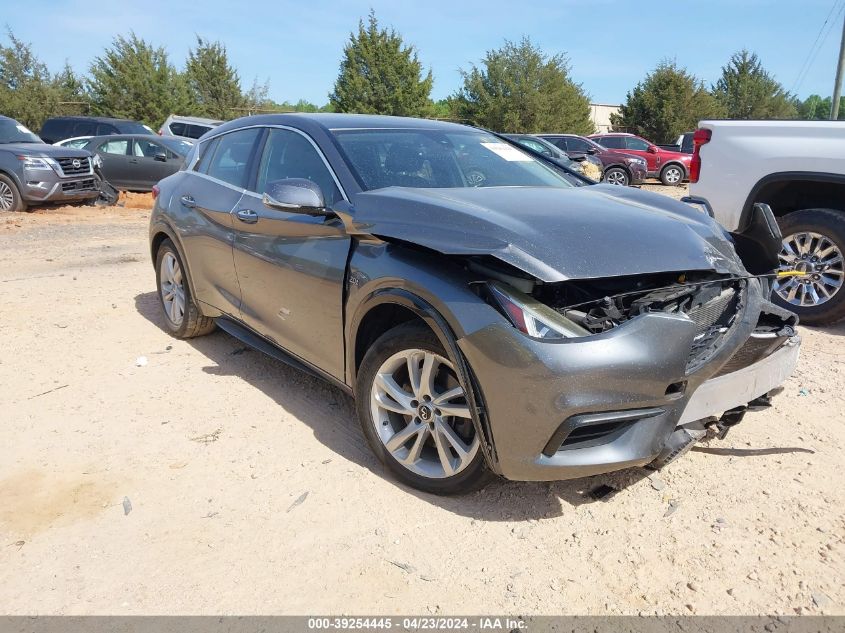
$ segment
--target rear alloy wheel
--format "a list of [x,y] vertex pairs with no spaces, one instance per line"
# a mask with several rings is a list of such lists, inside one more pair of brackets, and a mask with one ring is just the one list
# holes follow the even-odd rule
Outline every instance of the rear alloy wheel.
[[212,331],[215,326],[213,320],[202,315],[193,300],[182,260],[170,239],[165,239],[160,246],[156,258],[156,269],[160,303],[163,311],[166,328],[176,338],[190,338],[203,335]]
[[773,285],[773,297],[777,303],[795,312],[804,323],[812,325],[828,325],[845,318],[845,260],[845,215],[838,211],[825,209],[808,209],[794,212],[779,219],[783,236],[782,249],[779,255],[781,270],[795,273],[790,276],[777,279]]
[[8,177],[4,175],[0,175],[0,212],[25,211],[26,206],[15,183]]
[[374,451],[399,479],[422,490],[439,494],[463,493],[477,488],[486,482],[486,471],[470,408],[463,388],[452,365],[433,333],[425,326],[410,324],[397,327],[382,336],[368,352],[361,365],[356,393],[358,412],[365,435]]
[[604,176],[604,180],[607,184],[625,186],[629,184],[630,180],[627,173],[624,169],[617,167],[612,167],[605,172]]
[[660,174],[660,179],[663,184],[667,186],[676,186],[681,184],[685,175],[683,168],[678,165],[672,164],[663,168]]

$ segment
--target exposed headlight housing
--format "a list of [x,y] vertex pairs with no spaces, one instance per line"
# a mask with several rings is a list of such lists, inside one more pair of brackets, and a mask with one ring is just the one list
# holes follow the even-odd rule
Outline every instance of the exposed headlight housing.
[[98,168],[102,168],[103,163],[102,160],[101,156],[98,154],[94,154],[92,159],[94,167]]
[[17,156],[18,160],[22,161],[24,169],[31,170],[53,170],[53,163],[52,159],[39,157],[25,156]]
[[590,332],[547,306],[524,294],[502,283],[490,281],[487,285],[491,297],[499,309],[518,330],[531,337],[546,340],[557,340],[591,335]]

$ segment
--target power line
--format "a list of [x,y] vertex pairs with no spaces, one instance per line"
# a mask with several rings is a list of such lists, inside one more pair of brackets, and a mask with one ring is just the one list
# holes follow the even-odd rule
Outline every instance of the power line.
[[833,28],[838,22],[837,19],[830,20],[834,13],[836,18],[845,10],[845,0],[842,0],[841,6],[837,9],[840,0],[835,0],[834,4],[820,30],[814,43],[809,52],[804,64],[790,92],[796,94],[806,78],[813,65],[818,54],[821,50],[826,40]]

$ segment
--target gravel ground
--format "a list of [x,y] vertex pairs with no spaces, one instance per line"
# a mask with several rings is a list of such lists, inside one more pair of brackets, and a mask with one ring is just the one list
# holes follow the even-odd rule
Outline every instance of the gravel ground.
[[[222,332],[188,342],[173,340],[162,329],[146,235],[147,211],[122,208],[64,208],[0,217],[0,393],[5,404],[0,447],[0,605],[10,614],[374,613],[669,614],[845,614],[845,495],[843,491],[845,328],[800,329],[805,341],[800,365],[771,410],[750,415],[722,441],[706,443],[660,473],[637,469],[576,481],[548,483],[496,483],[468,497],[440,498],[408,490],[390,477],[372,457],[359,431],[350,400],[336,389],[247,348]],[[597,500],[590,492],[605,484],[615,493]]]

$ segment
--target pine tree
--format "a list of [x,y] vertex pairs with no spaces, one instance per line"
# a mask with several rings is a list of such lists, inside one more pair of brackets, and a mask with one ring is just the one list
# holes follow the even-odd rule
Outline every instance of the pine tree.
[[722,75],[713,88],[713,93],[725,111],[727,117],[733,119],[782,119],[795,118],[798,113],[791,97],[784,89],[763,67],[757,55],[744,49],[732,55],[727,65],[722,68]]
[[611,121],[615,129],[619,129],[637,134],[655,143],[665,143],[674,142],[680,134],[696,129],[699,120],[709,118],[721,118],[723,110],[701,81],[673,61],[664,60],[627,94],[626,103],[621,106],[620,113],[611,115]]
[[189,51],[185,72],[185,76],[195,102],[196,110],[201,115],[222,120],[241,115],[239,110],[245,107],[247,101],[241,90],[240,79],[237,72],[229,63],[226,47],[219,42],[210,42],[198,36],[196,48]]
[[352,112],[407,116],[419,116],[427,114],[430,108],[430,96],[433,80],[430,70],[425,76],[414,46],[405,46],[401,37],[395,30],[380,29],[375,13],[371,11],[366,25],[360,20],[357,34],[351,32],[349,41],[345,47],[338,77],[333,91],[329,96],[331,106],[335,112]]
[[112,48],[107,48],[102,56],[95,59],[90,68],[91,75],[88,86],[95,112],[104,115],[137,120],[157,128],[169,114],[191,114],[195,113],[187,80],[169,63],[166,51],[161,47],[156,48],[131,32],[129,37],[117,36],[113,41]]
[[464,86],[454,95],[451,105],[459,118],[480,126],[502,132],[567,132],[586,135],[595,131],[590,116],[589,99],[580,85],[571,80],[569,62],[563,54],[547,56],[526,37],[517,44],[507,41],[502,48],[487,52],[479,67],[473,65],[469,71],[462,71]]

